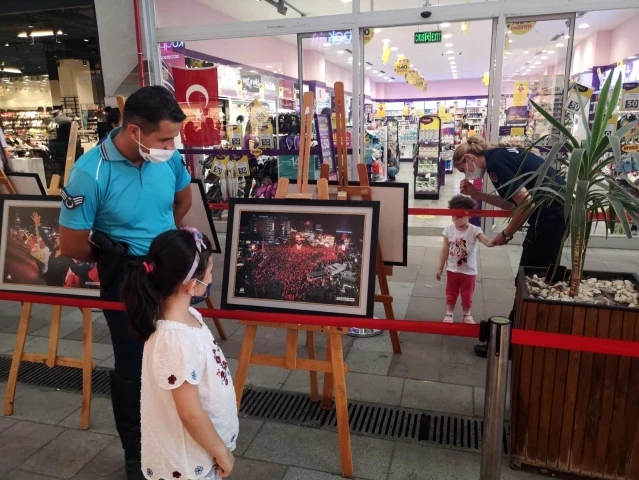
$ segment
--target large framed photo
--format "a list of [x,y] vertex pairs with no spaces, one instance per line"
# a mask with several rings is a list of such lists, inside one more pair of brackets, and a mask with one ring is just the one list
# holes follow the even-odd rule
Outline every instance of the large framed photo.
[[[385,265],[394,266],[407,266],[408,258],[408,207],[409,185],[405,183],[374,182],[370,184],[371,192],[371,200],[380,202],[380,221],[379,240]],[[329,195],[331,199],[337,199],[337,182],[332,180],[329,184]],[[316,193],[316,187],[317,181],[310,179],[308,187],[309,193]],[[349,186],[358,186],[360,182],[350,181]],[[351,200],[358,200],[362,197],[352,196]],[[290,186],[289,191],[294,192],[295,187]],[[296,181],[292,180],[290,185],[294,185]]]
[[96,264],[79,261],[61,255],[59,243],[59,220],[61,205],[60,196],[30,196],[2,195],[0,199],[1,224],[0,241],[0,290],[6,290],[32,293],[86,297],[99,297],[99,281]]
[[[36,173],[12,172],[7,172],[6,175],[18,195],[46,195],[46,191],[41,181],[40,176]],[[0,185],[0,194],[9,194],[11,193],[5,185]]]
[[230,199],[222,296],[222,308],[272,312],[364,316],[372,317],[373,311],[379,206],[379,202],[350,201]]
[[192,194],[192,205],[182,221],[184,225],[195,228],[203,234],[207,236],[211,242],[214,253],[221,253],[221,247],[216,232],[208,203],[206,199],[204,188],[201,181],[197,179],[191,179],[190,187]]

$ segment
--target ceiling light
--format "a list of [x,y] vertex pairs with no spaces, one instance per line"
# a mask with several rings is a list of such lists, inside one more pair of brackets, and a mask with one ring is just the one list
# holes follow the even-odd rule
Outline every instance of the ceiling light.
[[379,72],[377,70],[373,70],[372,73],[375,74]]
[[450,23],[449,23],[445,22],[447,23],[442,23],[440,24],[440,28],[445,28],[450,27]]
[[523,51],[524,54],[528,54],[530,52],[528,51]]
[[34,31],[29,32],[31,33],[23,32],[19,33],[18,36],[20,38],[34,37],[38,37],[53,36],[54,32],[51,30],[38,30]]
[[327,48],[331,46],[332,44],[329,42],[325,42],[324,44],[323,42],[323,47],[326,47]]
[[403,58],[404,56],[404,54],[400,53],[398,54],[397,55],[398,58]]
[[351,58],[350,56],[348,60],[350,61],[354,60],[353,59],[352,55]]
[[453,50],[449,50],[445,53],[448,54],[454,54],[454,51]]
[[566,38],[566,40],[570,38],[570,35],[566,34],[564,37],[565,40]]
[[547,56],[542,56],[541,59],[544,60],[548,58]]
[[366,66],[366,70],[370,70],[372,68],[370,66]]
[[250,70],[249,73],[257,74],[257,71],[253,70]]
[[[83,38],[84,43],[85,42],[89,42],[89,39],[87,38]],[[329,45],[330,47],[330,44]]]
[[9,47],[9,43],[7,42],[5,42],[4,46],[7,47]]
[[448,60],[455,60],[455,57],[454,56],[450,56],[449,55]]
[[442,38],[445,39],[452,38],[452,34],[448,33],[446,34],[444,34]]
[[564,47],[564,44],[562,43],[557,43],[556,46],[557,48],[561,48]]
[[389,82],[393,82],[393,79],[388,79]]
[[379,77],[383,77],[384,76],[383,73],[379,73],[378,75]]
[[397,51],[398,49],[398,47],[391,47],[391,49],[389,50],[393,51]]
[[630,57],[627,58],[629,59],[635,59],[638,57],[634,56],[630,56]]
[[374,31],[374,33],[379,33],[383,30],[380,28],[375,28]]
[[453,47],[453,43],[447,43],[446,42],[445,47],[450,48],[448,47]]
[[550,50],[546,53],[550,54],[554,54],[556,52],[554,50]]
[[390,43],[390,39],[383,39],[382,41],[385,43]]
[[507,55],[513,55],[513,52],[506,52]]
[[267,65],[265,68],[269,69],[273,67],[271,65]]
[[537,65],[541,65],[541,62],[534,62],[536,66]]
[[542,50],[542,53],[546,53],[548,51],[546,50]]
[[456,65],[456,62],[455,61],[451,61],[450,64],[451,65]]
[[413,68],[414,66],[414,64],[410,64],[410,68]]
[[338,55],[340,55],[344,54],[344,50],[339,50],[335,53]]
[[585,29],[590,27],[589,24],[585,23],[583,23],[578,26],[579,29]]
[[513,43],[513,40],[511,39],[509,39],[509,43]]
[[387,80],[388,79],[390,78],[387,76],[382,77]]

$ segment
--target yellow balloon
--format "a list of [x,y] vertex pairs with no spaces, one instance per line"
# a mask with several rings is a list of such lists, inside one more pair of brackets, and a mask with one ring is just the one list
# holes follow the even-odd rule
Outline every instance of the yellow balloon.
[[387,64],[391,53],[389,42],[384,42],[382,56],[382,62],[385,66]]
[[482,83],[487,86],[489,85],[489,72],[486,72],[483,74]]

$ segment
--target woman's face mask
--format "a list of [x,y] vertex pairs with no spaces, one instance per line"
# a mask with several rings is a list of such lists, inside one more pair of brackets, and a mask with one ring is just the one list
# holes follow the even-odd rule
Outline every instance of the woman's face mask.
[[467,180],[472,181],[478,179],[483,178],[486,169],[477,167],[473,156],[469,156],[465,158],[466,164],[465,174]]

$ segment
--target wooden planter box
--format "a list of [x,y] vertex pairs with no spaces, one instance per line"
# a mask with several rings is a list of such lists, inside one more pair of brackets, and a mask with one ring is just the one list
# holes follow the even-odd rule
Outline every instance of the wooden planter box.
[[[515,468],[523,464],[589,477],[607,479],[639,479],[639,358],[633,358],[533,347],[513,346],[511,401],[511,466]],[[529,295],[525,280],[525,272],[530,276],[535,273],[542,277],[546,270],[521,268],[518,277],[516,328],[520,329],[634,341],[639,341],[639,309],[533,299]],[[605,280],[626,279],[639,284],[638,275],[605,272],[590,272],[583,275]]]

